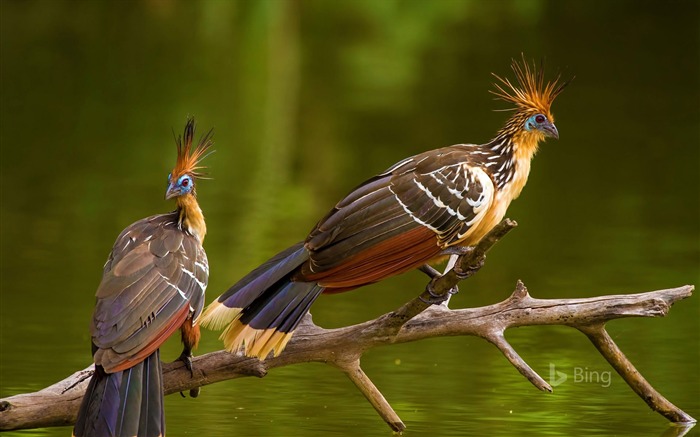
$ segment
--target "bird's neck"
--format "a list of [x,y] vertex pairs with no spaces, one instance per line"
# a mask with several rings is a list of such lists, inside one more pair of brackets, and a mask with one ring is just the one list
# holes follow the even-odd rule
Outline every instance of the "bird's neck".
[[505,127],[493,140],[485,145],[491,155],[486,160],[486,165],[495,184],[502,192],[507,193],[511,200],[517,198],[525,185],[529,176],[531,160],[537,151],[540,138],[539,136],[520,129],[516,131],[510,130]]
[[194,195],[192,193],[177,197],[177,210],[179,214],[179,226],[198,238],[202,244],[207,231],[203,214]]
[[534,134],[522,130],[517,134],[512,136],[512,141],[514,145],[513,150],[513,154],[516,162],[521,165],[528,162],[528,170],[529,168],[529,164],[534,156],[537,152],[539,147],[539,142],[543,139],[543,135]]

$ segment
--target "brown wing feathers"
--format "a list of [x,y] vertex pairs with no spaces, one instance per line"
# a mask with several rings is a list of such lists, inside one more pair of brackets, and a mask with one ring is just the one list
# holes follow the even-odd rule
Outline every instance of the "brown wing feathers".
[[[392,228],[391,220],[403,215],[390,190],[391,175],[378,176],[358,187],[344,199],[325,217],[321,220],[307,238],[305,247],[311,251],[310,269],[317,272],[326,270],[335,266],[345,258],[351,257],[366,248],[369,240]],[[345,256],[337,256],[341,252]]]
[[100,349],[95,355],[96,362],[104,366],[108,372],[118,368],[122,368],[158,348],[163,341],[182,324],[190,313],[190,306],[198,314],[203,305],[203,295],[206,284],[206,272],[195,264],[206,265],[206,260],[195,239],[179,230],[175,224],[176,212],[142,220],[127,229],[117,241],[106,273],[97,293],[97,302],[93,320],[92,334],[95,345]]
[[[421,154],[394,167],[394,172],[372,180],[367,186],[360,187],[337,206],[335,211],[313,231],[307,245],[311,250],[311,261],[302,268],[299,280],[313,280],[330,289],[337,288],[347,289],[378,281],[382,279],[414,268],[438,256],[441,251],[439,241],[455,242],[465,222],[474,218],[476,214],[470,202],[477,205],[483,188],[473,181],[470,188],[468,168],[464,166],[464,153],[458,154],[450,147],[435,155],[442,159],[427,159]],[[321,248],[316,245],[323,230],[332,237]]]
[[315,273],[308,271],[305,266],[299,279],[307,281],[315,281],[327,288],[327,292],[336,292],[345,291],[379,281],[383,279],[412,269],[437,256],[441,250],[436,243],[435,234],[427,228],[412,226],[411,228],[391,238],[387,239],[352,257],[344,259],[343,263],[323,272]]
[[189,312],[187,307],[181,307],[166,321],[166,325],[161,329],[145,344],[139,343],[137,351],[134,353],[128,350],[124,352],[130,352],[126,358],[119,354],[119,348],[109,349],[100,349],[95,355],[95,361],[100,360],[100,361],[109,363],[111,358],[116,364],[109,368],[111,372],[117,372],[128,369],[139,363],[156,351],[168,338],[184,324],[188,316]]
[[[306,247],[312,250],[322,247],[334,241],[343,239],[353,234],[353,230],[369,221],[375,220],[372,215],[381,212],[383,208],[389,208],[399,206],[392,200],[393,196],[389,189],[390,175],[384,175],[373,179],[358,187],[345,198],[319,222],[306,239]],[[386,211],[389,215],[392,211]]]

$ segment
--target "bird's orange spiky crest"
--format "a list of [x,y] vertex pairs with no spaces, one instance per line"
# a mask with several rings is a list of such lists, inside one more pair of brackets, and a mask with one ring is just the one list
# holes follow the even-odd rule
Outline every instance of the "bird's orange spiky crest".
[[[187,174],[194,178],[205,178],[205,174],[198,171],[206,167],[198,165],[210,152],[213,142],[212,137],[213,129],[201,137],[197,146],[193,148],[195,129],[195,122],[193,117],[188,117],[183,136],[176,137],[177,151],[177,159],[176,164],[169,178],[170,181],[177,181],[182,175]],[[201,244],[206,234],[206,226],[202,212],[196,199],[196,193],[193,186],[189,193],[177,196],[177,203],[179,215],[178,225],[199,238]]]
[[193,117],[188,117],[183,136],[176,137],[177,149],[177,159],[175,167],[172,172],[172,177],[175,180],[184,174],[189,174],[196,178],[206,178],[206,174],[199,172],[205,167],[198,164],[211,152],[210,150],[213,144],[212,135],[213,131],[211,130],[200,138],[199,142],[196,147],[192,149],[195,131],[195,121]]
[[517,86],[512,84],[510,80],[491,73],[499,82],[494,83],[495,89],[491,92],[498,99],[513,103],[516,107],[510,110],[529,112],[537,112],[550,115],[550,106],[554,100],[570,82],[571,79],[560,83],[561,74],[552,81],[545,83],[544,78],[544,63],[542,62],[538,70],[534,61],[531,66],[522,54],[522,62],[513,59],[511,67],[516,76]]

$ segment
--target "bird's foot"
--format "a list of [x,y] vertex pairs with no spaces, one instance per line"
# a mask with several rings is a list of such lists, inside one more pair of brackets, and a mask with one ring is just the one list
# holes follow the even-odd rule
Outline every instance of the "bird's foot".
[[459,280],[463,280],[469,278],[483,267],[485,263],[485,255],[482,255],[475,264],[469,265],[465,270],[458,264],[453,267],[453,271]]
[[[463,280],[471,276],[483,267],[485,262],[485,255],[482,255],[477,262],[465,269],[461,269],[459,260],[453,268],[453,271],[459,280]],[[442,256],[455,256],[462,257],[473,252],[474,248],[473,246],[454,246],[443,249],[440,253]],[[421,268],[422,271],[426,271]]]
[[182,361],[187,369],[191,372],[191,377],[194,377],[194,374],[192,358],[193,356],[191,352],[186,350],[184,350],[178,358],[178,360]]
[[435,291],[433,285],[433,280],[427,285],[425,290],[430,297],[424,298],[422,295],[418,298],[423,302],[430,305],[439,305],[448,300],[450,296],[455,294],[460,291],[456,285],[448,291],[443,293],[439,293]]
[[[193,357],[191,351],[184,350],[178,358],[178,360],[182,361],[187,369],[189,370],[192,378],[194,377],[194,371],[192,357]],[[190,397],[195,398],[199,396],[200,392],[200,387],[196,387],[189,391]],[[187,396],[181,391],[180,393],[183,398]]]

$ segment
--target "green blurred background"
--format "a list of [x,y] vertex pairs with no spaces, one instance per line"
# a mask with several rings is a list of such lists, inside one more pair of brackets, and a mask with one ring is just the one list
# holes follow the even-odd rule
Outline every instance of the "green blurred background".
[[[560,298],[636,292],[700,283],[700,46],[698,1],[406,1],[384,0],[330,1],[1,1],[1,138],[2,150],[0,396],[38,390],[91,363],[88,324],[104,261],[118,232],[137,219],[174,207],[163,199],[166,177],[176,157],[172,133],[181,131],[188,113],[197,117],[201,131],[214,126],[217,152],[206,161],[213,179],[197,186],[210,231],[205,244],[211,268],[208,302],[270,255],[305,237],[318,218],[355,185],[404,157],[448,144],[489,141],[506,117],[489,93],[492,72],[508,76],[511,57],[547,58],[550,75],[577,76],[553,106],[562,140],[546,142],[534,162],[529,184],[507,214],[521,225],[493,250],[484,269],[463,286],[452,307],[480,306],[504,300],[521,278],[535,297]],[[568,381],[549,395],[537,391],[491,346],[478,338],[445,338],[373,350],[362,359],[365,369],[409,427],[404,435],[660,435],[669,427],[614,374],[609,385]],[[205,387],[197,400],[169,395],[166,405],[168,436],[261,436],[390,435],[387,427],[341,372],[317,363],[276,370],[263,379],[242,379]],[[676,305],[666,319],[627,319],[610,323],[609,330],[631,360],[659,391],[693,416],[700,418],[700,300],[695,296]],[[576,368],[606,373],[610,368],[583,336],[565,327],[534,327],[509,331],[508,338],[533,367],[547,378],[550,362],[571,377]],[[321,298],[313,308],[314,320],[325,328],[357,323],[392,310],[424,289],[425,277],[414,272],[351,293]],[[217,334],[206,330],[198,354],[220,349]],[[67,435],[69,428],[18,432],[25,436]],[[180,351],[177,340],[165,346],[164,357],[173,360]]]

